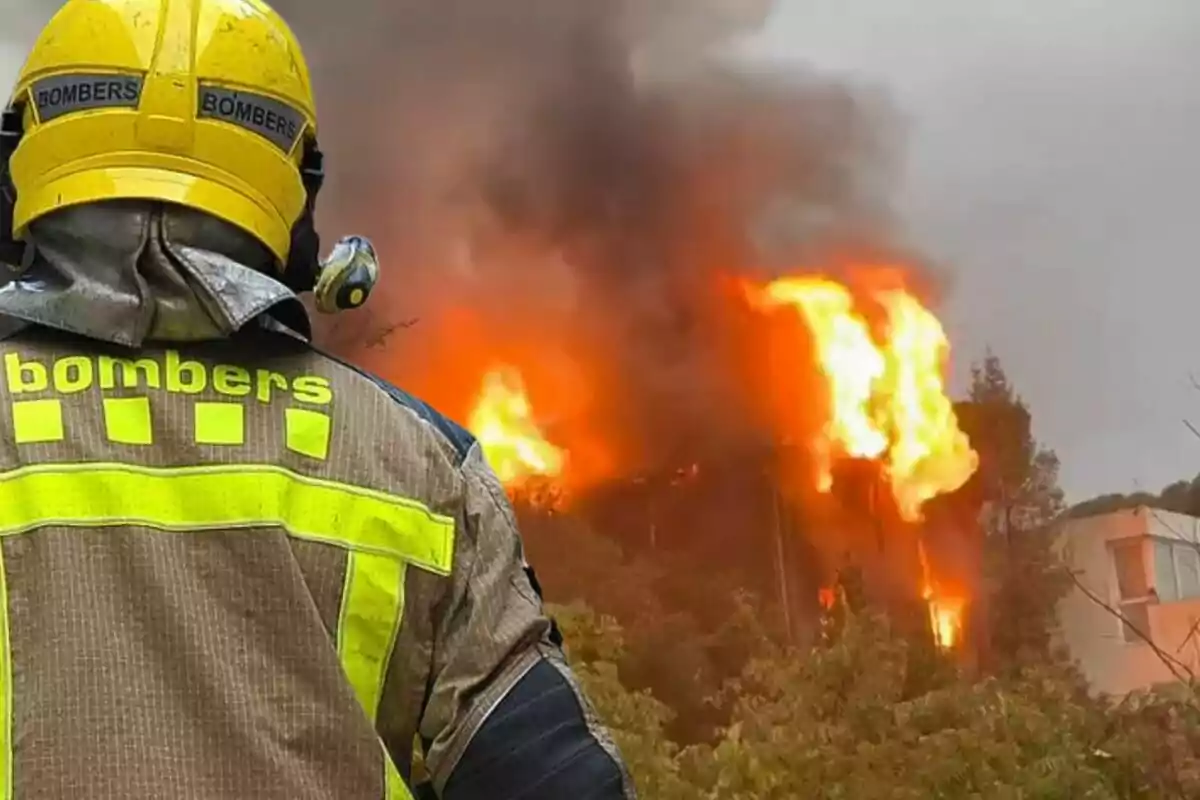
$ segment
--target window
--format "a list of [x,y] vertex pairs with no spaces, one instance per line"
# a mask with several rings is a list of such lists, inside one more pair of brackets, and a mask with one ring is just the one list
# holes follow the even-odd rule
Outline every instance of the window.
[[1154,543],[1154,586],[1161,601],[1166,602],[1196,598],[1200,597],[1200,546],[1187,541],[1156,539]]
[[1161,602],[1171,602],[1179,599],[1177,587],[1175,553],[1175,548],[1171,542],[1157,539],[1154,543],[1154,573],[1155,577],[1154,586]]
[[1178,595],[1180,599],[1200,597],[1200,549],[1189,543],[1182,543],[1174,545]]
[[1150,636],[1149,621],[1150,585],[1145,561],[1147,538],[1139,538],[1114,541],[1111,545],[1111,549],[1117,585],[1117,607],[1124,618],[1121,624],[1123,640],[1129,643],[1144,642],[1143,636]]
[[1123,601],[1145,598],[1149,593],[1149,587],[1145,565],[1143,541],[1138,539],[1115,542],[1112,547],[1114,563],[1116,570],[1119,599]]

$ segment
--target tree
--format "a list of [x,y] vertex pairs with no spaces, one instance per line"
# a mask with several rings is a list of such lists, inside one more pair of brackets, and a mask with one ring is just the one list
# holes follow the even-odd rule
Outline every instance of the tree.
[[1158,494],[1142,491],[1127,494],[1113,493],[1098,496],[1072,506],[1067,512],[1070,517],[1082,517],[1129,509],[1141,506],[1194,516],[1200,516],[1200,474],[1189,480],[1180,480],[1167,485]]
[[[916,800],[925,798],[1146,800],[1200,797],[1200,699],[1192,686],[1134,695],[1119,703],[1091,696],[1079,672],[1049,651],[1056,601],[1069,581],[1052,556],[1050,531],[1062,508],[1055,454],[1033,438],[1031,412],[1010,384],[994,354],[975,368],[971,397],[960,408],[960,419],[981,458],[981,470],[957,498],[959,519],[982,519],[989,580],[984,591],[997,659],[983,678],[911,633],[902,616],[886,617],[861,598],[860,576],[850,569],[841,575],[819,636],[804,648],[783,643],[754,594],[728,587],[718,566],[688,555],[623,550],[612,528],[566,514],[522,509],[531,560],[538,565],[548,599],[578,601],[551,609],[564,633],[569,657],[598,713],[622,749],[643,800],[782,800],[799,796],[828,800]],[[1190,493],[1175,487],[1168,496],[1182,504]],[[720,711],[698,725],[702,708]]]
[[615,621],[579,605],[558,609],[573,662],[601,718],[610,726],[628,761],[642,800],[788,800],[799,796],[821,800],[924,800],[928,798],[996,800],[1055,800],[1072,796],[1097,800],[1151,800],[1200,797],[1200,701],[1193,688],[1178,686],[1167,692],[1136,694],[1118,704],[1090,696],[1080,675],[1066,663],[1029,664],[980,681],[950,669],[916,693],[909,673],[922,668],[911,641],[880,615],[846,609],[838,635],[803,651],[777,645],[753,660],[724,692],[732,708],[731,722],[712,743],[680,747],[665,738],[670,711],[648,692],[633,692],[621,683],[614,665],[621,657],[624,633]]
[[557,604],[585,603],[591,612],[620,624],[622,644],[607,657],[624,685],[634,690],[649,690],[672,711],[662,723],[675,740],[685,744],[710,739],[728,720],[729,709],[711,701],[728,680],[737,676],[748,661],[762,651],[770,638],[769,615],[756,595],[737,586],[719,567],[669,553],[629,554],[610,537],[603,536],[577,515],[517,504],[529,561],[534,565],[547,601]]
[[1041,445],[1033,435],[1032,416],[1027,404],[1015,391],[996,355],[989,350],[982,361],[972,366],[972,380],[967,401],[959,406],[960,422],[980,457],[980,467],[963,492],[978,509],[983,533],[984,598],[980,606],[983,618],[975,624],[987,631],[984,661],[993,666],[1016,663],[1034,655],[1048,656],[1058,601],[1069,586],[1069,577],[1053,555],[1049,527],[1064,509],[1063,494],[1058,485],[1059,459],[1054,451]]
[[982,361],[971,366],[972,379],[966,403],[960,405],[960,421],[980,457],[980,467],[973,480],[975,493],[982,502],[986,533],[1006,536],[1017,531],[1038,529],[1053,521],[1064,510],[1063,494],[1058,485],[1059,459],[1053,450],[1041,446],[1033,436],[1031,412],[1023,399],[1016,393],[996,355],[989,350]]

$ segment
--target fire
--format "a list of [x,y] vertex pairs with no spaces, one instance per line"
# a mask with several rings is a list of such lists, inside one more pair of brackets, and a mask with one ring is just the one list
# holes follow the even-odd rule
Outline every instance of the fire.
[[831,490],[833,461],[839,457],[878,459],[883,463],[900,515],[907,521],[919,521],[924,502],[961,487],[977,468],[977,457],[959,426],[946,391],[943,372],[949,344],[940,322],[918,299],[899,287],[871,291],[868,299],[883,309],[883,324],[873,328],[852,291],[843,284],[819,276],[779,279],[765,286],[761,299],[769,307],[796,307],[812,332],[818,365],[827,382],[831,410],[822,437],[813,447],[818,460],[818,489]]
[[[882,467],[902,520],[919,523],[925,502],[960,488],[976,470],[979,460],[960,428],[946,390],[944,372],[949,343],[940,322],[917,298],[898,284],[868,286],[858,290],[824,277],[788,277],[771,282],[753,297],[763,306],[796,308],[811,332],[817,366],[823,376],[829,401],[823,427],[812,447],[817,464],[816,486],[822,493],[832,490],[834,462],[840,458],[876,460]],[[928,606],[931,630],[939,647],[953,649],[961,636],[964,598],[944,591],[930,570],[923,544],[919,543],[922,595]],[[820,600],[824,606],[831,599],[822,591]]]
[[918,552],[922,575],[922,596],[928,607],[931,628],[936,644],[943,649],[951,649],[956,645],[960,637],[962,628],[962,619],[965,603],[961,597],[950,596],[940,591],[933,577],[928,561],[923,543],[918,542]]
[[468,426],[479,442],[491,466],[506,487],[519,485],[534,477],[558,477],[566,465],[566,452],[546,440],[539,429],[520,374],[516,369],[505,366],[493,369],[485,375],[481,393],[470,416]]
[[[920,522],[925,502],[962,486],[976,469],[978,459],[958,425],[946,388],[944,373],[949,344],[940,322],[919,298],[894,281],[855,281],[851,286],[825,277],[786,277],[751,290],[756,307],[794,312],[812,333],[813,363],[790,362],[806,389],[815,378],[828,396],[828,403],[805,411],[801,428],[789,424],[774,433],[788,441],[802,428],[815,456],[817,489],[831,492],[838,460],[861,459],[875,462],[903,521]],[[546,357],[547,336],[529,336],[514,340],[488,335],[483,325],[468,346],[461,344],[469,326],[457,323],[453,328],[458,346],[455,359],[435,359],[437,371],[452,363],[454,374],[433,371],[433,386],[443,397],[469,399],[482,374],[482,390],[460,412],[506,489],[523,495],[548,485],[572,498],[635,467],[637,447],[629,447],[610,408],[591,400],[604,385],[603,355],[581,348],[561,351],[558,358]],[[932,575],[921,551],[921,589],[929,605],[930,623],[940,647],[953,648],[960,638],[965,596],[948,594]],[[758,393],[776,396],[773,390],[787,384],[788,374],[774,369],[778,383],[752,383]],[[671,483],[682,484],[696,480],[701,466],[694,464],[678,469]],[[821,590],[817,599],[825,609],[839,600],[833,591]],[[540,424],[549,412],[557,422],[552,433]],[[790,396],[781,408],[785,415],[799,405]],[[766,349],[755,339],[756,352]],[[621,456],[632,451],[633,461]]]
[[961,598],[934,597],[930,593],[926,598],[929,605],[931,623],[936,643],[945,650],[955,647],[961,631],[962,619],[962,614],[964,603]]

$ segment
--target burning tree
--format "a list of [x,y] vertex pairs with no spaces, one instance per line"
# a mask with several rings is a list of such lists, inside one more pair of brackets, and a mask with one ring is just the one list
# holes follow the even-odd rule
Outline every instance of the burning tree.
[[[968,586],[965,577],[938,570],[923,536],[924,506],[931,500],[959,489],[975,471],[978,459],[959,427],[943,381],[949,344],[939,323],[896,270],[862,269],[848,282],[816,275],[781,278],[729,297],[762,316],[764,325],[783,325],[793,337],[788,372],[811,372],[799,410],[786,407],[793,400],[776,389],[787,376],[769,375],[753,392],[767,399],[774,445],[726,447],[700,455],[698,447],[683,455],[706,459],[649,474],[626,474],[615,482],[628,488],[615,494],[573,474],[572,449],[544,431],[516,366],[491,364],[467,419],[505,485],[524,503],[603,519],[604,511],[588,498],[607,497],[607,504],[640,509],[641,523],[608,524],[607,529],[646,530],[644,545],[652,549],[671,541],[670,521],[657,512],[669,506],[677,527],[689,515],[680,502],[689,488],[721,492],[707,476],[713,472],[726,483],[737,480],[718,464],[731,461],[756,477],[740,497],[729,524],[770,526],[775,539],[774,570],[787,628],[792,631],[798,589],[818,595],[845,557],[867,570],[873,596],[888,604],[919,598],[928,605],[931,634],[942,647],[953,647],[960,637]],[[814,571],[821,586],[795,585],[794,547],[782,544],[785,513],[802,520],[789,526],[822,538],[814,548],[826,561]],[[869,547],[852,535],[854,529],[868,531]],[[722,513],[693,496],[707,514]],[[701,523],[688,524],[693,538]]]
[[[961,488],[975,471],[979,461],[958,423],[943,382],[949,343],[937,318],[904,286],[903,276],[894,271],[858,273],[858,298],[853,287],[823,278],[784,278],[768,284],[759,301],[771,307],[789,305],[800,311],[810,331],[818,367],[827,380],[827,420],[808,446],[817,491],[827,494],[834,489],[836,460],[849,458],[864,462],[870,492],[865,512],[883,539],[896,524],[915,526],[923,521],[923,507],[928,501]],[[952,647],[959,637],[965,589],[934,573],[920,530],[909,531],[920,573],[919,591],[929,607],[931,630],[939,646]],[[878,498],[882,483],[890,490],[892,516]],[[856,524],[844,516],[842,524]]]
[[[886,600],[927,596],[940,620],[956,616],[972,585],[948,566],[941,537],[922,536],[932,525],[931,503],[966,479],[971,457],[943,391],[947,342],[936,317],[938,274],[905,244],[887,201],[894,170],[887,99],[823,75],[729,58],[729,45],[768,14],[770,4],[677,3],[516,0],[500,5],[473,0],[436,4],[367,4],[338,17],[296,0],[297,26],[348,26],[358,46],[310,53],[329,117],[355,119],[355,126],[328,126],[321,139],[333,165],[323,225],[350,225],[374,238],[389,270],[368,314],[342,323],[352,356],[475,430],[513,493],[586,521],[622,512],[629,524],[609,531],[628,549],[675,550],[685,540],[706,558],[688,568],[699,574],[731,568],[745,584],[775,595],[786,628],[798,638],[845,555],[872,564],[866,583]],[[352,92],[388,74],[388,103]]]

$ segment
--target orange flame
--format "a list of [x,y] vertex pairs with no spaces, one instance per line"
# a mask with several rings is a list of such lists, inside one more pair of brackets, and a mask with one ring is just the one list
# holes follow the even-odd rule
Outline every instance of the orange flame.
[[922,595],[928,607],[931,628],[936,645],[944,649],[953,649],[961,636],[962,626],[962,619],[965,603],[961,597],[949,596],[938,590],[932,575],[923,543],[918,540],[918,552],[922,573]]
[[872,291],[869,298],[880,306],[886,319],[880,330],[874,331],[849,288],[832,280],[817,277],[782,278],[767,285],[760,300],[769,307],[790,306],[798,309],[813,334],[818,364],[827,381],[831,408],[822,438],[813,446],[818,460],[818,489],[828,492],[832,486],[832,464],[836,457],[882,459],[901,516],[908,521],[920,521],[922,505],[933,497],[958,489],[977,468],[977,457],[957,423],[952,404],[945,391],[944,368],[949,343],[937,318],[914,296],[899,288]]
[[482,391],[469,418],[468,427],[479,441],[489,463],[503,484],[511,488],[536,477],[558,477],[566,466],[566,452],[545,439],[537,425],[520,373],[511,367],[498,367],[485,374]]
[[955,647],[961,634],[962,616],[964,601],[960,598],[938,597],[928,596],[931,623],[936,642],[942,649],[951,649]]

